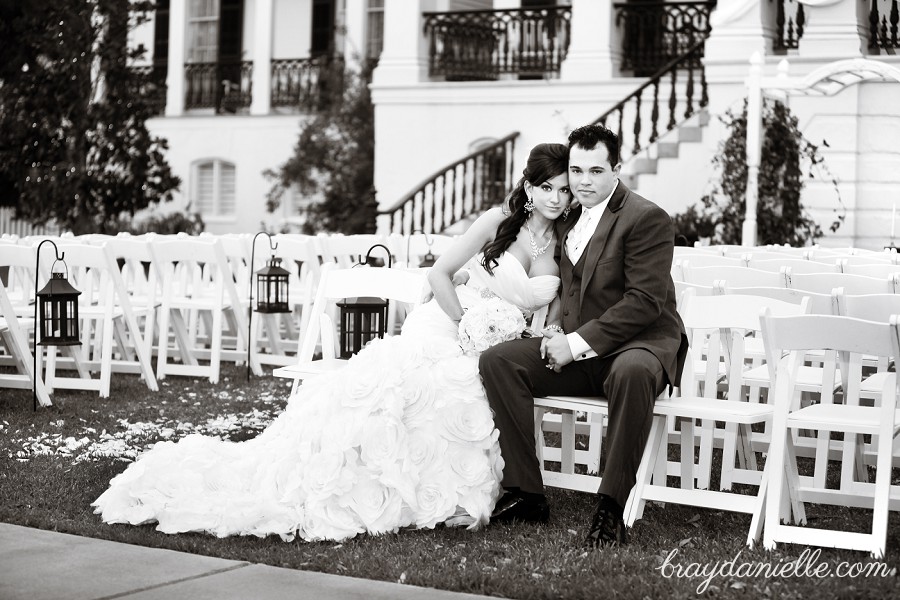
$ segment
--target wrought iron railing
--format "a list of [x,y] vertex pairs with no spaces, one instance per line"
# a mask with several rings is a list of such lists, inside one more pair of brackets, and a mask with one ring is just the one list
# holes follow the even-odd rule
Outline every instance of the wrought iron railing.
[[684,54],[665,65],[645,83],[594,121],[603,124],[619,135],[622,162],[631,158],[654,142],[664,133],[671,130],[692,116],[708,104],[707,82],[701,60],[705,39],[694,43]]
[[567,6],[547,6],[517,9],[439,12],[424,12],[424,30],[429,40],[429,75],[437,77],[443,76],[448,80],[493,80],[504,74],[532,77],[557,76],[568,49],[570,36],[571,8]]
[[416,230],[428,233],[437,233],[472,214],[477,213],[501,202],[514,183],[512,162],[516,139],[520,132],[515,132],[484,148],[470,154],[431,175],[398,202],[389,208],[379,211],[379,217],[387,216],[389,220],[389,233],[410,234]]
[[613,5],[616,12],[616,23],[622,35],[622,70],[633,72],[635,76],[648,76],[654,74],[663,66],[683,55],[699,41],[707,38],[711,30],[709,22],[710,14],[716,4],[715,0],[710,1],[617,3]]
[[900,25],[900,9],[898,9],[898,0],[871,0],[871,6],[869,14],[869,50],[874,53],[885,51],[892,53],[900,47],[900,33],[898,29]]
[[153,115],[163,115],[165,110],[167,89],[166,82],[166,70],[155,66],[149,65],[145,66],[131,66],[129,70],[132,77],[131,86],[131,92],[135,95],[144,98],[150,108]]
[[249,107],[251,102],[252,73],[253,65],[252,61],[229,61],[219,62],[185,63],[185,109],[214,108],[217,113],[234,113]]
[[342,86],[343,72],[343,62],[339,59],[332,59],[325,57],[300,59],[281,59],[271,60],[271,104],[273,108],[280,107],[296,108],[303,112],[315,112],[323,108],[328,99],[333,96],[333,86]]
[[775,27],[776,37],[773,44],[773,48],[776,52],[783,53],[791,49],[798,49],[799,41],[803,34],[806,21],[806,16],[804,6],[799,0],[768,0],[776,2],[776,20]]

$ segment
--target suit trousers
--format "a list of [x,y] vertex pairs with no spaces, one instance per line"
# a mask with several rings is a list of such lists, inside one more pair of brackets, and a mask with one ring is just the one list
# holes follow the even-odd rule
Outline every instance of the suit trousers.
[[605,466],[598,492],[608,495],[623,508],[633,486],[651,425],[653,403],[668,384],[662,365],[651,352],[641,349],[629,349],[604,358],[594,358],[573,362],[563,367],[559,373],[547,368],[546,360],[540,357],[541,338],[528,338],[499,344],[482,353],[479,365],[488,400],[494,413],[495,424],[500,433],[499,442],[505,464],[502,483],[505,488],[517,488],[524,492],[543,493],[543,484],[535,449],[534,398],[552,395],[605,396],[609,403],[609,415],[606,439]]

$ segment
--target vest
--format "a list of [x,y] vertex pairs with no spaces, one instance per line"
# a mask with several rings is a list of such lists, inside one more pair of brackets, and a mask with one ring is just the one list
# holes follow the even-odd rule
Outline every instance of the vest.
[[567,333],[575,332],[581,324],[580,317],[581,312],[580,295],[585,262],[588,253],[586,248],[577,263],[573,265],[567,253],[563,248],[560,264],[560,274],[562,282],[561,315],[563,330]]

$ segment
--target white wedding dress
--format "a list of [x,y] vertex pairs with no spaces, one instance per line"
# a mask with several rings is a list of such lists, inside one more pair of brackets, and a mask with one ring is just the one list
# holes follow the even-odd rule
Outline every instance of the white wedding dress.
[[[401,335],[371,342],[342,369],[305,382],[278,418],[256,438],[236,443],[194,433],[176,442],[160,441],[131,464],[92,505],[105,522],[137,524],[158,522],[157,530],[167,533],[202,531],[218,536],[279,534],[284,540],[342,540],[364,532],[378,534],[409,526],[430,528],[441,522],[476,527],[487,522],[499,494],[503,464],[490,411],[479,376],[476,356],[462,354],[455,325],[433,300],[416,308],[405,320]],[[499,296],[529,313],[549,303],[556,295],[560,278],[548,275],[530,278],[512,253],[501,254],[491,277],[475,259],[469,264],[470,281],[456,290],[464,307],[471,307],[486,297]]]

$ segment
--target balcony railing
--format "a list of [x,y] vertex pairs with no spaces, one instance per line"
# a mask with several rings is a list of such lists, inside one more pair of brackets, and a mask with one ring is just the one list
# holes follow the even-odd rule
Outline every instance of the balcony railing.
[[512,158],[514,153],[515,141],[520,132],[515,132],[488,146],[466,156],[433,174],[390,208],[378,211],[380,216],[386,216],[389,220],[388,233],[410,234],[417,230],[427,233],[439,233],[454,223],[499,203],[504,199],[514,182]]
[[[613,5],[616,12],[616,23],[622,35],[622,70],[632,72],[636,76],[650,76],[674,59],[683,55],[700,40],[706,39],[711,31],[709,16],[717,2],[713,1],[617,3]],[[697,58],[702,59],[702,51]]]
[[503,75],[514,75],[531,78],[557,76],[568,49],[570,37],[571,8],[567,6],[548,6],[522,9],[438,12],[424,13],[424,29],[429,41],[429,72],[431,76],[443,76],[449,81],[494,80]]
[[167,89],[166,82],[166,70],[158,66],[130,66],[131,83],[131,93],[138,97],[144,98],[153,115],[163,115],[165,110]]
[[646,148],[661,136],[692,116],[708,104],[708,89],[702,62],[704,40],[699,40],[682,55],[664,66],[645,83],[594,121],[603,124],[618,134],[622,161],[627,160]]
[[869,48],[872,53],[884,52],[893,54],[900,46],[900,35],[897,28],[900,27],[900,10],[898,10],[898,0],[871,0],[871,6],[869,16]]
[[248,61],[185,63],[185,109],[213,108],[218,113],[234,113],[249,108],[251,101],[251,88],[253,63]]
[[329,98],[333,96],[333,87],[343,85],[343,63],[340,59],[318,58],[294,59],[276,59],[271,62],[271,104],[273,108],[293,108],[303,112],[315,112],[324,108]]

